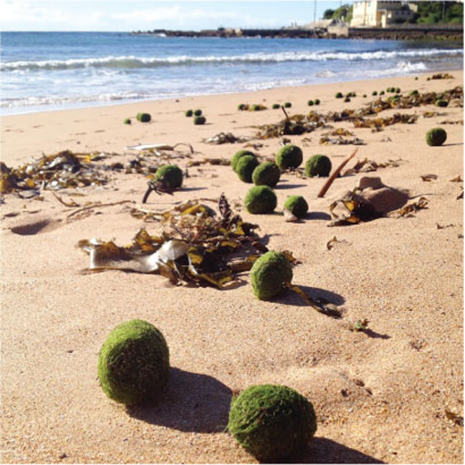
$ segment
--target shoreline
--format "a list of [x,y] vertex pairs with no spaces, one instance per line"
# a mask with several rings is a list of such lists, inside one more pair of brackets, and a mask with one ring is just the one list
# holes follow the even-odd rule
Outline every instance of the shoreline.
[[[240,181],[230,166],[206,163],[210,158],[230,160],[239,149],[253,150],[261,160],[275,157],[284,137],[257,139],[257,126],[283,121],[283,111],[270,109],[273,103],[292,102],[287,114],[328,113],[360,108],[378,98],[370,94],[396,85],[405,96],[412,90],[437,93],[463,85],[463,71],[450,71],[454,79],[426,80],[432,74],[341,83],[280,88],[243,93],[211,95],[6,116],[2,117],[1,162],[15,168],[42,156],[70,150],[76,153],[105,153],[106,159],[92,162],[108,179],[108,184],[41,192],[40,198],[21,198],[14,194],[4,194],[1,205],[0,269],[2,276],[2,381],[2,463],[258,463],[226,432],[231,396],[257,384],[282,384],[297,390],[314,404],[319,428],[308,450],[303,451],[298,463],[463,463],[463,428],[453,420],[463,418],[463,200],[457,198],[463,189],[463,110],[456,102],[442,109],[433,105],[384,110],[378,116],[386,119],[397,113],[419,117],[414,124],[394,124],[375,130],[341,120],[306,134],[285,136],[304,151],[304,162],[315,154],[328,155],[336,168],[356,147],[320,143],[323,135],[336,130],[349,131],[364,142],[350,166],[366,158],[379,165],[376,171],[347,174],[337,178],[323,199],[317,196],[327,179],[302,177],[285,171],[275,189],[279,204],[275,214],[253,215],[244,210],[244,198],[251,185]],[[314,299],[325,298],[344,313],[339,321],[314,310],[290,292],[273,301],[259,301],[252,293],[249,273],[242,274],[235,288],[220,290],[211,287],[173,286],[161,275],[113,271],[89,273],[89,257],[75,246],[83,239],[113,240],[119,247],[130,243],[140,227],[159,237],[165,227],[157,221],[146,221],[131,214],[131,206],[139,206],[147,188],[147,176],[135,170],[112,170],[110,165],[137,166],[137,162],[154,164],[175,163],[186,173],[183,188],[170,195],[152,193],[143,208],[160,212],[196,198],[212,207],[223,192],[232,208],[244,221],[259,225],[257,232],[270,250],[289,250],[301,263],[294,268],[294,282]],[[134,319],[146,320],[161,330],[169,346],[172,371],[166,393],[155,406],[128,410],[106,398],[97,379],[98,354],[106,337],[117,324]],[[412,202],[423,196],[428,199],[428,206],[402,218],[385,217],[351,226],[329,228],[331,203],[356,186],[363,176],[380,177],[385,185],[407,192]],[[310,213],[299,223],[285,222],[282,207],[290,194],[306,198]],[[194,154],[183,145],[160,158],[155,154],[142,156],[124,147],[142,144],[177,144],[192,144]],[[425,132],[441,125],[449,134],[444,147],[427,146]],[[222,132],[250,138],[246,143],[209,145],[204,140]],[[201,108],[208,119],[204,126],[195,126],[185,110]],[[264,104],[268,110],[252,112],[236,110],[239,103]],[[153,121],[144,124],[134,120],[138,112],[150,112]],[[349,103],[335,97],[335,92],[356,93]],[[355,324],[368,320],[368,331],[354,331]],[[308,99],[320,99],[320,105],[308,107]],[[122,124],[126,117],[134,119],[131,125]]]
[[[18,113],[0,113],[0,118],[6,117],[55,112],[66,111],[91,109],[96,108],[111,108],[117,106],[139,104],[153,102],[172,100],[178,100],[192,98],[200,98],[213,96],[250,94],[256,92],[264,92],[278,90],[276,91],[292,88],[299,88],[304,89],[308,87],[312,87],[354,83],[363,82],[370,82],[382,79],[405,78],[425,76],[431,74],[450,72],[458,72],[462,71],[462,67],[446,67],[442,69],[426,71],[404,75],[398,75],[386,76],[362,80],[358,79],[354,80],[334,81],[297,85],[282,86],[251,90],[223,92],[213,93],[176,95],[158,98],[138,99],[121,102],[118,101],[101,103],[97,102],[89,104],[90,102],[82,102],[82,105],[77,103],[68,107],[49,109],[24,110]],[[17,107],[22,109],[28,107]]]

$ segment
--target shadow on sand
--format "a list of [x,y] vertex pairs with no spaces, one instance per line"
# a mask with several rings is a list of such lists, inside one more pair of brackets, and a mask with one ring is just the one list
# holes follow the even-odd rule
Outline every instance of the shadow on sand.
[[163,426],[185,432],[216,433],[226,430],[232,393],[229,388],[211,376],[184,371],[176,368],[171,368],[171,377],[164,395],[156,405],[146,406],[133,406],[127,408],[127,412],[132,417],[151,424]]

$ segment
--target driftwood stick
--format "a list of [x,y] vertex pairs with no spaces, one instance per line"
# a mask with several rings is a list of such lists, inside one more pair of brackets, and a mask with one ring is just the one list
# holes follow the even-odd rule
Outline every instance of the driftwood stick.
[[289,124],[290,122],[291,124],[291,121],[283,105],[281,105],[281,108],[284,113],[286,118]]
[[320,191],[318,195],[318,198],[323,198],[326,193],[327,192],[334,181],[338,176],[342,170],[347,164],[356,154],[358,150],[358,147],[354,152],[345,159],[341,164],[333,173],[327,181]]

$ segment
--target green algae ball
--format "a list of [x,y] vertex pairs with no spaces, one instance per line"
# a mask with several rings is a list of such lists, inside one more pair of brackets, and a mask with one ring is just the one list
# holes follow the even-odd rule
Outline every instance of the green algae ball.
[[378,94],[378,92],[377,91],[373,91],[372,94],[372,96],[377,96]]
[[181,187],[183,182],[183,174],[181,169],[176,165],[164,165],[159,168],[156,172],[154,178],[155,181],[159,181],[163,186],[173,190]]
[[278,104],[273,104],[272,107],[272,109],[279,109],[280,107],[280,105]]
[[284,105],[285,108],[291,108],[292,106],[291,102],[285,102]]
[[202,114],[202,110],[200,109],[198,109],[194,111],[194,115],[197,116],[201,116]]
[[233,171],[236,171],[237,165],[238,162],[241,157],[247,156],[251,156],[256,157],[254,153],[250,151],[246,150],[240,150],[232,157],[231,161],[231,165],[233,169]]
[[186,117],[192,117],[193,115],[193,110],[190,109],[186,111],[185,114]]
[[244,104],[239,104],[238,107],[237,107],[239,111],[243,111],[245,109],[246,105]]
[[294,195],[288,197],[284,205],[284,208],[291,212],[295,217],[299,218],[303,218],[307,214],[308,210],[308,204],[303,196]]
[[130,125],[132,123],[130,118],[125,118],[127,119],[124,119],[123,123],[126,124]]
[[408,93],[410,94],[407,95],[411,96],[414,96],[419,94],[418,90],[414,90]]
[[384,95],[385,93],[383,89],[382,91],[380,91],[379,95]]
[[270,187],[274,187],[278,182],[280,178],[280,169],[275,163],[271,162],[266,162],[258,165],[254,170],[252,174],[252,179],[253,183],[257,186],[262,185],[266,185]]
[[204,125],[206,122],[206,118],[203,116],[195,116],[194,121],[194,125]]
[[251,270],[251,282],[254,293],[259,300],[270,300],[281,293],[285,288],[285,284],[291,282],[293,275],[292,268],[290,263],[284,254],[279,252],[269,251],[260,257],[254,264]]
[[315,99],[314,102],[315,105],[319,105],[321,103],[320,100],[321,99]]
[[281,170],[284,170],[288,168],[297,168],[302,163],[303,159],[303,153],[301,149],[296,145],[288,144],[281,148],[278,152],[276,156],[276,163]]
[[317,422],[314,407],[306,398],[296,391],[288,387],[280,385],[260,385],[250,387],[241,393],[237,398],[233,399],[229,414],[228,430],[243,448],[259,460],[264,462],[279,463],[307,446],[317,430]]
[[248,183],[252,183],[252,174],[255,169],[259,164],[259,162],[255,156],[247,155],[240,158],[237,163],[236,168],[236,172],[239,178],[244,182]]
[[348,97],[347,96],[344,100],[344,102],[351,102],[351,99]]
[[98,367],[98,375],[101,386],[107,396],[117,402],[130,405],[156,400],[163,390],[168,381],[170,369],[169,360],[169,350],[166,342],[161,332],[154,325],[142,320],[133,320],[121,324],[112,331],[104,343],[99,354]]
[[447,134],[445,130],[441,128],[433,128],[427,132],[426,137],[427,144],[430,146],[440,146],[445,142],[447,138]]
[[152,121],[151,120],[151,115],[148,113],[138,113],[136,117],[137,120],[144,123]]
[[399,88],[395,88],[394,91],[397,95],[398,94],[401,92],[401,89]]
[[343,94],[341,92],[337,92],[335,96],[337,98],[343,98]]
[[314,155],[307,160],[305,167],[305,175],[308,177],[312,177],[316,176],[323,177],[328,177],[330,172],[331,172],[332,164],[330,160],[327,156],[323,155]]
[[435,105],[438,107],[446,107],[448,106],[448,102],[446,100],[438,99],[437,101],[436,99]]
[[264,185],[260,186],[255,186],[250,189],[247,193],[245,197],[244,203],[246,208],[249,213],[254,214],[264,214],[273,212],[277,205],[277,199],[276,195],[272,189],[269,186]]
[[309,100],[308,102],[308,106],[313,106],[314,105],[314,101],[313,100]]

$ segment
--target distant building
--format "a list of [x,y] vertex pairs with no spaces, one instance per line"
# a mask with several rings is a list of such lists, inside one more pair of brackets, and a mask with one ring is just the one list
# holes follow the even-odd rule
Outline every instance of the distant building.
[[397,24],[405,22],[417,12],[417,5],[412,2],[390,0],[392,1],[366,0],[355,1],[353,5],[353,13],[350,27],[386,27],[393,24]]

